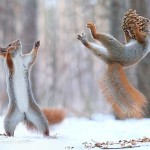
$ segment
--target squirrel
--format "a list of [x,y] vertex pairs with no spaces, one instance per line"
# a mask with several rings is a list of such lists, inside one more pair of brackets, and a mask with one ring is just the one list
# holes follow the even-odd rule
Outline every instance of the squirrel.
[[83,32],[82,35],[77,35],[77,39],[81,41],[84,46],[85,46],[93,53],[106,63],[108,67],[103,81],[100,82],[100,87],[102,88],[107,101],[111,104],[114,112],[118,117],[122,119],[129,118],[139,118],[143,117],[147,102],[146,98],[145,97],[142,93],[132,86],[132,85],[128,80],[125,73],[123,68],[130,67],[136,64],[146,56],[150,50],[150,34],[139,31],[139,28],[137,24],[133,27],[133,31],[135,36],[135,40],[127,33],[125,34],[127,41],[128,42],[124,45],[111,35],[103,33],[98,33],[95,25],[92,21],[87,23],[87,28],[89,28],[94,39],[100,41],[102,45],[101,47],[97,44],[88,41],[85,34]]
[[40,109],[35,100],[34,96],[32,92],[30,77],[30,75],[31,69],[34,63],[37,56],[38,49],[40,45],[39,41],[36,42],[31,52],[27,54],[22,54],[22,49],[21,42],[18,40],[11,42],[8,46],[4,48],[0,48],[0,55],[5,58],[6,81],[7,85],[7,91],[9,99],[9,104],[7,113],[4,119],[4,128],[7,136],[14,136],[14,133],[15,129],[19,122],[23,122],[27,127],[28,129],[32,129],[36,130],[40,132],[45,136],[49,136],[49,129],[48,125],[49,125],[61,122],[64,119],[65,115],[65,111],[62,109],[49,108],[45,108],[41,110]]

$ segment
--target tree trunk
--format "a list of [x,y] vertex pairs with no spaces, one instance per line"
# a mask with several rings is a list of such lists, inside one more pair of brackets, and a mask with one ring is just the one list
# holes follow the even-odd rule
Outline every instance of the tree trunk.
[[112,0],[111,0],[110,5],[110,16],[109,14],[110,20],[110,33],[117,39],[121,42],[123,43],[124,41],[124,36],[121,26],[123,17],[126,9],[127,3],[126,1]]
[[[34,44],[37,39],[38,33],[38,24],[37,17],[38,5],[38,1],[36,0],[23,0],[25,1],[21,1],[21,14],[20,19],[22,20],[20,24],[21,24],[21,27],[20,38],[22,42],[23,53],[29,53],[31,51]],[[37,68],[36,61],[32,69],[31,78],[33,93],[36,93],[36,88],[39,88],[36,86],[36,82],[38,79]]]
[[[17,36],[16,17],[16,12],[15,12],[17,5],[17,3],[10,0],[0,0],[0,35],[1,33],[0,40],[0,46],[4,46],[13,40],[15,40]],[[5,78],[4,63],[4,59],[1,58],[0,61],[0,66],[1,70],[0,77],[0,113],[2,113],[5,109],[8,103],[8,97],[6,91],[6,82]]]
[[[138,87],[141,92],[146,96],[148,100],[147,111],[145,117],[150,117],[150,104],[149,106],[150,100],[150,91],[149,93],[150,89],[150,61],[149,62],[150,58],[150,54],[149,54],[137,65],[136,74],[138,82]],[[150,18],[150,11],[148,6],[150,6],[150,1],[148,0],[143,0],[135,1],[137,0],[132,0],[131,3],[131,5],[133,9],[137,10],[137,13],[141,15],[142,16],[149,18]]]

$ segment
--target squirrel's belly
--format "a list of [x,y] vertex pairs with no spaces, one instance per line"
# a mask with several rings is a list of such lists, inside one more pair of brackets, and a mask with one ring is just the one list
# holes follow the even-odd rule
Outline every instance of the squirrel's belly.
[[29,103],[28,103],[29,101],[27,88],[27,84],[26,79],[25,79],[23,74],[21,73],[23,72],[18,72],[14,74],[14,92],[16,100],[16,105],[17,103],[18,109],[22,112],[27,112],[28,110]]
[[137,56],[134,58],[135,57],[129,58],[128,59],[121,62],[122,66],[126,67],[135,65],[136,64],[141,60],[142,60],[143,56],[144,58],[147,53],[144,53],[142,56],[142,54],[138,56],[140,57]]

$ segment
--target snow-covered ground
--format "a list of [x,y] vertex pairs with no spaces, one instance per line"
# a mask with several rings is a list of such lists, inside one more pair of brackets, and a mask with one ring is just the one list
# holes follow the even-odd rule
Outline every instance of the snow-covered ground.
[[[94,141],[99,142],[116,141],[123,140],[136,139],[146,137],[150,137],[150,119],[142,119],[138,120],[134,119],[125,120],[123,121],[115,120],[113,116],[103,115],[94,115],[91,120],[84,118],[66,118],[61,124],[53,126],[50,127],[51,135],[55,135],[53,136],[57,138],[50,139],[52,138],[45,138],[38,134],[28,132],[25,127],[21,124],[19,124],[15,132],[15,137],[10,137],[0,136],[0,149],[3,150],[15,150],[19,149],[26,150],[30,149],[43,150],[84,150],[88,149],[88,150],[92,149],[96,150],[101,148],[91,148],[94,144],[93,140]],[[134,149],[141,150],[149,150],[150,148],[150,143],[145,143],[143,144],[140,143],[137,145],[141,147],[132,148]],[[4,133],[3,124],[3,119],[1,116],[0,121],[0,133]]]

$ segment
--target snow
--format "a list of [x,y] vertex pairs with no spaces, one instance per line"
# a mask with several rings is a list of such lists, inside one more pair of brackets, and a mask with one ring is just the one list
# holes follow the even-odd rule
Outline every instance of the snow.
[[[40,149],[49,150],[72,150],[70,149],[77,150],[87,150],[92,149],[96,150],[101,148],[86,148],[84,144],[85,142],[94,144],[93,140],[94,141],[98,142],[115,141],[123,140],[136,139],[146,137],[150,137],[150,119],[145,119],[147,118],[137,120],[135,119],[131,119],[120,121],[122,120],[115,120],[114,116],[108,115],[106,115],[96,114],[91,117],[93,119],[81,118],[67,118],[60,124],[53,126],[50,127],[50,131],[51,135],[54,135],[54,138],[48,138],[44,137],[41,135],[36,133],[32,133],[26,130],[26,128],[21,124],[18,125],[15,132],[15,137],[10,137],[0,136],[0,145],[1,149],[6,150],[15,150],[20,149],[24,150],[31,149],[42,150]],[[150,143],[147,143],[143,146],[142,146],[132,149],[141,150],[146,150],[150,149]],[[0,117],[0,133],[4,133],[3,124],[3,117]]]

